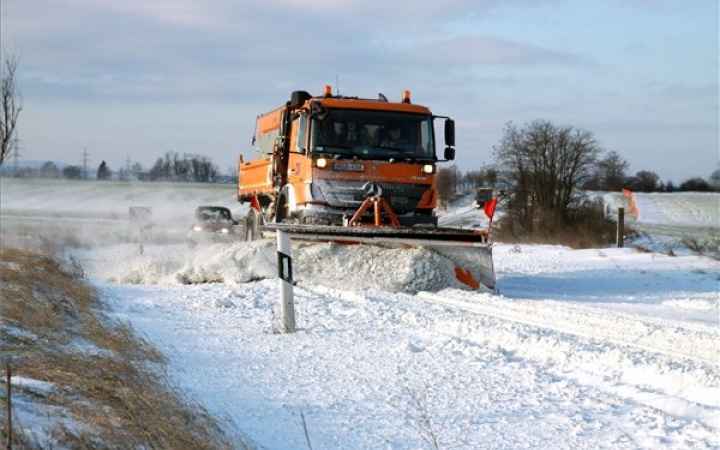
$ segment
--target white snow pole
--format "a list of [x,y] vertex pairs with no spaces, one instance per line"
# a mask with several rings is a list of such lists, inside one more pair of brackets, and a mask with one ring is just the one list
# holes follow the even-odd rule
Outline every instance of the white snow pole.
[[282,322],[285,332],[290,333],[295,333],[295,320],[293,290],[291,244],[289,236],[284,231],[277,230],[277,248],[278,264],[279,286],[281,297],[281,310]]

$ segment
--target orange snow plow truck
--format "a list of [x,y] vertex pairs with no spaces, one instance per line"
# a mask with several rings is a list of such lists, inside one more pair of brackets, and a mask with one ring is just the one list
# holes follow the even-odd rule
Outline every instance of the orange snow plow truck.
[[[248,226],[265,231],[283,230],[294,239],[430,248],[454,262],[456,279],[472,289],[494,289],[495,279],[488,231],[439,227],[436,211],[438,196],[436,185],[438,162],[455,159],[455,129],[453,120],[444,116],[435,116],[428,107],[411,103],[410,93],[405,91],[400,102],[391,102],[382,94],[373,99],[334,95],[327,85],[322,95],[314,96],[304,91],[295,91],[284,105],[257,118],[257,127],[253,142],[259,154],[255,159],[245,161],[241,154],[238,167],[238,201],[252,203],[247,221]],[[442,160],[437,155],[435,122],[440,122],[445,144]]]

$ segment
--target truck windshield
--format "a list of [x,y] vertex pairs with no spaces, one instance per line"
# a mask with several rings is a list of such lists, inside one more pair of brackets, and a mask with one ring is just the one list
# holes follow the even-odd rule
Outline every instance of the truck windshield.
[[432,121],[431,117],[422,115],[375,111],[330,109],[321,116],[312,118],[310,147],[312,152],[366,160],[375,159],[385,160],[396,159],[411,161],[424,161],[436,159]]

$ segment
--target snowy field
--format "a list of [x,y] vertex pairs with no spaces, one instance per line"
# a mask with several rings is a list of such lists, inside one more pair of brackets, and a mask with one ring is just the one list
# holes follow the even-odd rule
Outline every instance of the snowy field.
[[[241,215],[248,206],[236,204],[232,186],[163,186],[110,183],[73,183],[0,179],[0,220],[3,243],[21,244],[76,230],[81,247],[71,250],[120,318],[129,321],[169,356],[171,374],[185,390],[228,424],[230,434],[248,437],[265,449],[513,449],[711,449],[720,448],[720,266],[710,257],[638,252],[631,248],[574,250],[556,246],[494,245],[498,294],[468,292],[443,276],[443,262],[428,252],[319,244],[294,245],[295,295],[298,330],[293,334],[276,333],[279,305],[275,241],[210,245],[190,250],[183,240],[197,204],[221,204]],[[716,194],[648,194],[635,197],[641,214],[636,221],[667,236],[718,235],[720,196]],[[130,206],[151,206],[155,225],[141,252],[127,215]],[[444,212],[442,221],[468,227],[483,221],[467,202]],[[606,194],[620,205],[622,196]]]

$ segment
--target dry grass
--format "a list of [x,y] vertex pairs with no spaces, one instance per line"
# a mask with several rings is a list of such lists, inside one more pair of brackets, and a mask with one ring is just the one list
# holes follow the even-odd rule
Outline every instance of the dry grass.
[[[510,214],[500,220],[494,233],[495,240],[499,242],[512,243],[544,244],[563,245],[574,249],[591,248],[603,248],[616,242],[617,224],[610,216],[602,200],[588,200],[575,208],[565,221],[560,222],[552,215],[537,211],[532,223],[532,229],[528,229],[528,225],[521,223],[517,217]],[[632,230],[625,226],[625,235],[631,234]]]
[[[47,382],[51,388],[38,390],[25,383],[13,385],[13,449],[53,448],[96,449],[234,449],[221,426],[202,406],[187,398],[173,386],[164,370],[165,358],[150,344],[136,335],[129,325],[109,319],[103,312],[104,306],[95,290],[82,279],[82,271],[76,263],[63,263],[36,251],[0,247],[0,356],[10,365],[13,377]],[[0,410],[0,436],[4,445],[8,437],[5,387],[0,390],[3,406]],[[41,419],[41,425],[23,423],[18,417]],[[5,379],[4,363],[0,371]]]
[[708,256],[720,261],[720,239],[716,236],[712,236],[705,239],[701,239],[694,237],[684,237],[681,241],[684,246],[690,250],[693,254],[701,256]]

